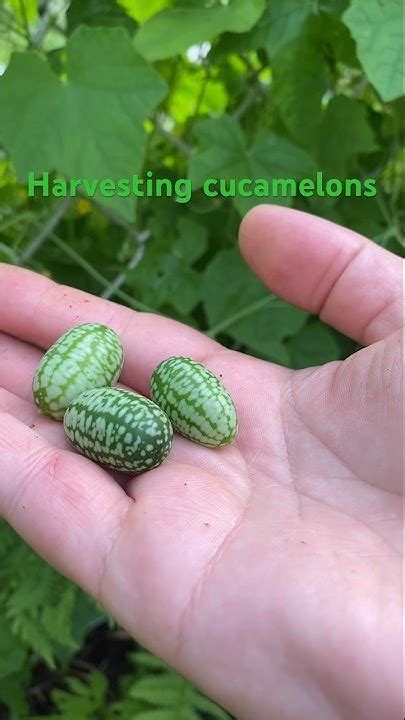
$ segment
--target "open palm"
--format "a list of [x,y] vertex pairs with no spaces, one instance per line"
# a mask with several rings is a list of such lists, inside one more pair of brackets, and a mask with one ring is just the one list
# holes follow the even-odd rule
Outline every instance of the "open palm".
[[[137,313],[15,267],[0,265],[0,494],[0,512],[44,558],[93,594],[141,643],[165,659],[240,718],[255,720],[397,719],[400,715],[401,501],[401,351],[399,329],[401,321],[401,260],[357,235],[304,213],[265,206],[253,210],[243,221],[241,248],[250,265],[277,294],[311,311],[367,347],[345,361],[295,372],[227,350],[198,332],[161,317]],[[146,394],[151,373],[161,359],[176,354],[194,357],[220,376],[238,406],[239,428],[236,444],[212,451],[178,437],[164,466],[120,484],[101,468],[69,449],[60,423],[38,416],[31,399],[31,377],[44,349],[72,325],[91,321],[106,323],[123,338],[126,359],[122,380],[126,385]]]

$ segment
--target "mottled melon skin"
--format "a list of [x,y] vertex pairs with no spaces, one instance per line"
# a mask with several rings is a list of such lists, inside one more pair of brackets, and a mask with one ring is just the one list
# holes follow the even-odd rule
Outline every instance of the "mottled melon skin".
[[173,430],[167,415],[152,401],[135,392],[114,388],[103,388],[84,392],[69,405],[64,417],[64,430],[72,445],[89,458],[110,468],[127,472],[138,473],[159,466],[167,456],[171,448],[173,436]]
[[189,358],[180,356],[167,358],[155,370],[151,379],[151,397],[169,417],[174,427],[180,434],[193,441],[209,447],[217,447],[229,444],[234,440],[237,428],[237,419],[235,407],[229,394],[215,375],[201,364]]
[[32,388],[35,403],[39,412],[57,419],[62,419],[67,407],[71,401],[81,393],[90,389],[108,386],[115,384],[121,372],[123,363],[123,347],[120,339],[114,331],[103,325],[95,323],[88,323],[74,327],[59,338],[44,355],[34,375]]

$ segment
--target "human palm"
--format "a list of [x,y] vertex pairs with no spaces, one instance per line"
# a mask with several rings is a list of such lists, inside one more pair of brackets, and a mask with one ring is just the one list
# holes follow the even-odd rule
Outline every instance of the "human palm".
[[[243,222],[241,241],[244,256],[275,292],[312,311],[367,346],[345,361],[295,372],[226,349],[193,330],[157,316],[142,315],[11,266],[0,266],[0,425],[0,512],[44,557],[94,595],[143,644],[169,662],[237,716],[248,720],[331,719],[396,719],[400,714],[401,504],[401,425],[400,260],[356,235],[303,213],[267,206],[254,209]],[[191,355],[220,376],[234,399],[240,420],[236,444],[211,451],[177,436],[170,456],[161,467],[122,483],[68,447],[60,423],[38,416],[31,399],[31,377],[44,349],[72,325],[90,321],[103,322],[119,331],[125,346],[124,384],[147,394],[150,375],[160,360],[174,354]]]

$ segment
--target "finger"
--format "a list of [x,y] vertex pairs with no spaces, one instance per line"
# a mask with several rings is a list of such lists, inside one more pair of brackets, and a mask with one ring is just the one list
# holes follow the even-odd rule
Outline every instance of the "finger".
[[[239,422],[239,427],[236,445],[218,449],[214,454],[207,448],[190,443],[176,434],[173,447],[165,464],[188,464],[221,475],[226,474],[226,469],[235,465],[235,471],[240,471],[240,456],[236,446],[243,448],[244,456],[257,458],[261,444],[269,442],[274,435],[274,429],[269,429],[267,420],[264,430],[252,412],[252,394],[257,378],[261,376],[261,398],[264,394],[273,393],[268,401],[272,406],[276,405],[276,400],[278,381],[285,378],[287,371],[283,368],[274,367],[269,379],[267,364],[236,353],[227,352],[225,360],[218,357],[214,358],[208,363],[213,372],[219,375],[221,371],[225,374],[227,388],[235,401]],[[40,415],[32,401],[32,377],[42,355],[41,351],[15,338],[0,333],[0,409],[11,414],[28,426],[34,425],[39,434],[57,447],[71,450],[71,446],[65,437],[61,424]],[[138,477],[131,483],[125,475],[125,490],[130,495],[138,483]],[[245,381],[243,388],[239,387],[241,374],[247,375],[252,381]],[[122,483],[122,474],[109,473]]]
[[[236,479],[240,477],[245,466],[245,462],[240,454],[236,445],[219,448],[213,454],[211,449],[191,443],[176,433],[171,451],[165,462],[165,466],[187,465],[209,471],[211,474],[224,477],[224,481],[234,483]],[[37,410],[33,403],[23,399],[12,393],[0,387],[0,412],[9,414],[37,433],[55,447],[76,452],[67,439],[63,429],[63,424],[49,418],[39,415]],[[139,488],[140,483],[139,476],[132,477],[126,474],[110,470],[109,474],[125,485],[125,492],[130,496],[134,497]],[[230,473],[229,468],[234,467],[234,477]]]
[[10,415],[0,411],[0,513],[10,524],[38,552],[59,570],[97,597],[103,572],[104,562],[134,503],[110,476],[93,463],[79,455],[54,448],[34,430],[27,427]]
[[87,322],[100,322],[113,328],[122,338],[125,351],[125,362],[122,376],[123,382],[145,393],[149,390],[150,377],[157,364],[163,359],[173,354],[190,356],[198,360],[203,359],[220,347],[215,341],[181,323],[148,313],[139,313],[114,303],[66,286],[59,285],[36,273],[9,265],[0,264],[0,331],[4,332],[47,349],[59,336],[72,326]]
[[38,434],[44,438],[53,446],[67,450],[72,449],[64,433],[62,424],[38,414],[37,410],[33,403],[23,399],[5,389],[0,387],[0,412],[6,413],[11,415],[28,427],[35,430]]
[[386,337],[402,326],[401,292],[402,264],[401,259],[358,234],[328,221],[300,211],[274,206],[259,206],[246,215],[240,229],[240,247],[245,258],[255,272],[274,292],[293,304],[319,315],[325,322],[365,345]]
[[24,399],[28,400],[32,400],[32,381],[35,370],[43,354],[44,353],[27,343],[0,332],[0,386],[17,395]]
[[[316,476],[315,491],[320,492],[323,481],[317,479],[329,476],[332,464],[336,461],[349,470],[353,478],[391,493],[399,494],[403,491],[402,386],[401,388],[403,353],[401,332],[397,332],[384,341],[380,341],[353,354],[343,362],[331,363],[320,368],[310,368],[295,374],[285,398],[289,414],[289,428],[291,451],[299,460],[301,475],[309,485]],[[308,445],[308,433],[318,440],[318,452],[308,455],[305,450]],[[336,487],[330,482],[325,499],[333,497]],[[398,517],[393,514],[391,518],[393,523],[398,522]],[[336,492],[342,493],[341,486]],[[377,504],[374,509],[378,516]]]
[[[0,386],[12,393],[27,401],[32,402],[33,398],[32,386],[32,382],[35,371],[44,353],[31,345],[18,339],[0,332]],[[117,383],[118,387],[128,389],[128,387],[121,383]]]

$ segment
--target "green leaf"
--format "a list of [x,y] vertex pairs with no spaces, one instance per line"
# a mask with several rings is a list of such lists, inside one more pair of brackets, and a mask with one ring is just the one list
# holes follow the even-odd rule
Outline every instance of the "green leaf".
[[191,312],[200,300],[201,275],[190,267],[205,251],[207,244],[207,231],[203,226],[187,218],[181,218],[178,224],[179,235],[172,243],[170,238],[166,238],[164,243],[160,245],[156,242],[157,238],[148,244],[145,256],[139,266],[127,272],[126,276],[129,283],[142,292],[145,302],[156,309],[169,304],[183,317]]
[[387,102],[400,97],[403,93],[403,5],[402,0],[352,0],[351,5],[343,16],[343,20],[350,30],[357,46],[358,57],[370,81],[380,94],[383,100]]
[[[274,178],[287,178],[296,179],[313,174],[315,167],[313,161],[306,152],[286,139],[270,133],[258,137],[250,149],[247,148],[241,127],[237,121],[229,116],[224,115],[220,118],[201,121],[196,127],[195,132],[200,144],[190,160],[189,173],[195,190],[201,187],[207,178],[242,179],[242,178],[270,180]],[[277,197],[234,197],[234,204],[242,214],[257,203],[272,202],[279,204],[291,204],[291,197],[278,195]]]
[[[334,67],[334,72],[338,71],[340,78],[347,77],[349,83],[354,76],[354,72],[360,71],[360,65],[357,56],[355,43],[348,29],[339,16],[333,13],[327,14],[325,13],[318,15],[318,20],[319,32],[322,36],[323,44],[328,60],[328,65]],[[329,80],[330,89],[333,93],[334,85],[333,81]]]
[[134,653],[130,654],[130,659],[134,662],[135,667],[140,666],[149,670],[159,672],[164,671],[166,672],[170,670],[170,667],[163,661],[159,658],[144,650],[139,649]]
[[226,250],[219,253],[206,268],[202,290],[204,305],[208,320],[211,326],[209,335],[224,333],[247,346],[257,354],[284,364],[289,364],[289,355],[282,341],[295,333],[303,326],[308,314],[271,295],[263,284],[248,268],[236,250]]
[[27,652],[21,640],[11,632],[9,625],[3,617],[0,617],[0,646],[1,650],[0,661],[0,679],[16,673],[22,669],[25,663],[27,655]]
[[318,0],[318,10],[321,12],[340,15],[347,7],[350,1],[351,0]]
[[249,35],[249,43],[250,47],[262,47],[266,49],[272,59],[282,50],[286,48],[293,41],[297,39],[305,22],[312,14],[314,5],[313,0],[271,0],[263,16]]
[[89,677],[87,682],[85,683],[79,680],[75,677],[69,677],[66,681],[70,689],[75,693],[84,697],[102,698],[106,692],[108,683],[104,674],[94,669]]
[[14,12],[20,21],[24,24],[27,19],[28,22],[32,22],[37,19],[38,13],[38,5],[37,0],[7,0],[6,5],[13,9]]
[[292,362],[292,366],[297,369],[319,365],[335,360],[339,357],[339,346],[332,331],[318,319],[312,318],[309,322],[294,335],[288,342],[288,348],[291,354]]
[[235,322],[227,332],[234,338],[246,346],[251,353],[289,367],[291,363],[289,353],[284,341],[295,334],[303,325],[308,314],[276,298],[269,306],[256,312],[253,316],[245,317]]
[[[236,249],[222,251],[216,254],[215,258],[209,263],[204,273],[203,292],[204,305],[209,325],[214,326],[233,316],[240,311],[263,298],[269,296],[269,292],[262,282],[256,277],[243,261]],[[226,277],[227,282],[223,283]]]
[[[229,716],[213,702],[204,697],[193,685],[179,675],[170,670],[168,671],[142,677],[136,681],[128,691],[129,697],[152,706],[150,710],[146,710],[137,717],[147,720],[199,720],[200,716],[197,709],[208,715],[213,719],[228,720]],[[159,708],[155,711],[152,707]]]
[[163,267],[167,266],[166,291],[166,301],[170,303],[182,316],[189,314],[195,307],[200,299],[200,295],[201,277],[199,273],[190,268],[182,267],[177,261],[164,263]]
[[312,22],[307,24],[304,32],[292,43],[279,52],[273,60],[273,89],[275,103],[286,126],[294,140],[304,147],[310,148],[315,146],[317,139],[322,116],[321,111],[322,98],[327,89],[327,78],[325,61],[322,44],[322,39],[318,32],[319,27],[318,22]]
[[55,599],[56,601],[54,605],[49,605],[44,608],[42,616],[43,628],[61,644],[73,650],[77,649],[77,644],[72,635],[72,631],[71,620],[75,605],[77,593],[77,588],[73,585],[66,587],[63,594]]
[[199,716],[190,708],[172,709],[165,708],[161,709],[141,711],[134,716],[134,720],[201,720]]
[[368,121],[366,106],[355,99],[341,95],[332,99],[328,105],[324,114],[320,131],[320,157],[322,169],[332,177],[344,178],[350,166],[350,162],[360,154],[374,152],[377,148],[374,133]]
[[214,720],[229,720],[229,714],[220,707],[210,699],[202,695],[195,699],[195,704],[198,710],[206,714],[210,719]]
[[387,223],[381,212],[379,205],[371,199],[364,196],[360,197],[352,196],[354,197],[341,198],[335,207],[337,208],[340,214],[340,220],[341,224],[378,242],[379,236],[383,237],[389,228],[387,228]]
[[169,112],[176,122],[181,124],[186,122],[186,120],[193,117],[198,109],[198,115],[213,114],[217,115],[221,113],[225,110],[228,100],[228,95],[224,83],[219,79],[215,79],[213,71],[208,79],[205,68],[186,66],[176,73],[176,79],[171,91],[168,104]]
[[179,235],[173,246],[173,252],[178,258],[191,265],[203,255],[207,248],[208,240],[208,233],[206,228],[202,225],[186,217],[179,219],[178,226]]
[[200,295],[201,276],[193,270],[181,264],[178,259],[170,255],[162,254],[154,256],[147,256],[135,270],[130,270],[127,274],[128,281],[141,291],[145,302],[152,307],[158,309],[167,304],[171,305],[183,316],[191,312],[199,301]]
[[96,622],[100,621],[103,614],[97,606],[93,598],[88,595],[83,591],[79,590],[76,595],[75,605],[72,611],[71,620],[71,632],[73,641],[77,644],[78,647],[82,645],[88,632],[90,627]]
[[[259,136],[256,141],[248,152],[250,178],[274,178],[298,180],[304,177],[312,176],[315,172],[315,166],[314,162],[307,152],[285,138],[276,135],[272,133]],[[242,215],[255,205],[265,202],[286,205],[293,204],[293,195],[283,196],[279,194],[273,198],[237,198],[235,203]]]
[[200,146],[190,159],[189,173],[192,180],[193,188],[196,189],[202,186],[206,178],[211,177],[239,178],[249,177],[246,146],[242,130],[238,122],[226,114],[217,119],[202,120],[195,128],[195,133]]
[[[67,82],[62,82],[56,77],[42,57],[29,53],[14,54],[9,67],[0,82],[0,102],[2,109],[0,120],[0,136],[10,153],[20,182],[27,183],[27,172],[33,171],[40,176],[45,170],[56,171],[70,177],[119,179],[140,172],[144,157],[145,141],[144,120],[164,95],[165,87],[162,80],[133,49],[129,36],[123,28],[93,28],[79,27],[67,42]],[[134,218],[134,202],[132,198],[106,198],[96,194],[101,203],[108,205],[129,219]],[[18,136],[14,131],[17,124],[19,128]]]
[[27,718],[29,712],[27,703],[26,690],[30,679],[28,671],[24,671],[13,675],[9,675],[3,678],[0,677],[0,704],[4,704],[8,707],[10,712],[8,716],[10,720],[19,720],[22,718]]
[[190,702],[190,693],[193,693],[193,689],[188,682],[178,675],[171,673],[167,673],[156,676],[147,676],[137,681],[129,692],[130,697],[141,700],[156,706],[169,707],[177,707],[182,699],[185,705],[188,699]]
[[66,682],[72,692],[67,692],[57,689],[52,692],[52,699],[59,711],[64,717],[79,720],[93,720],[99,713],[103,709],[107,687],[107,679],[104,674],[94,669],[89,675],[87,683],[82,682],[76,678],[72,677],[67,677]]
[[73,608],[72,597],[78,593],[78,589],[57,573],[41,559],[4,525],[0,521],[0,556],[3,555],[0,568],[0,614],[10,631],[23,648],[34,651],[51,666],[55,666],[55,656],[62,651],[77,649],[72,635],[72,618]]
[[86,0],[86,3],[81,0],[71,0],[66,16],[67,18],[68,32],[70,33],[80,25],[86,25],[96,27],[107,26],[105,27],[118,26],[123,27],[131,33],[136,29],[136,24],[120,6],[113,0]]
[[147,2],[144,0],[117,0],[118,4],[124,8],[128,14],[141,24],[142,24],[152,16],[159,12],[171,4],[169,0],[147,0]]
[[251,29],[265,9],[265,0],[229,0],[229,4],[215,3],[210,6],[203,6],[199,0],[189,0],[152,16],[140,29],[135,38],[135,46],[142,55],[150,60],[157,60],[172,57],[187,50],[190,46],[211,40],[218,35],[226,31],[241,33]]

